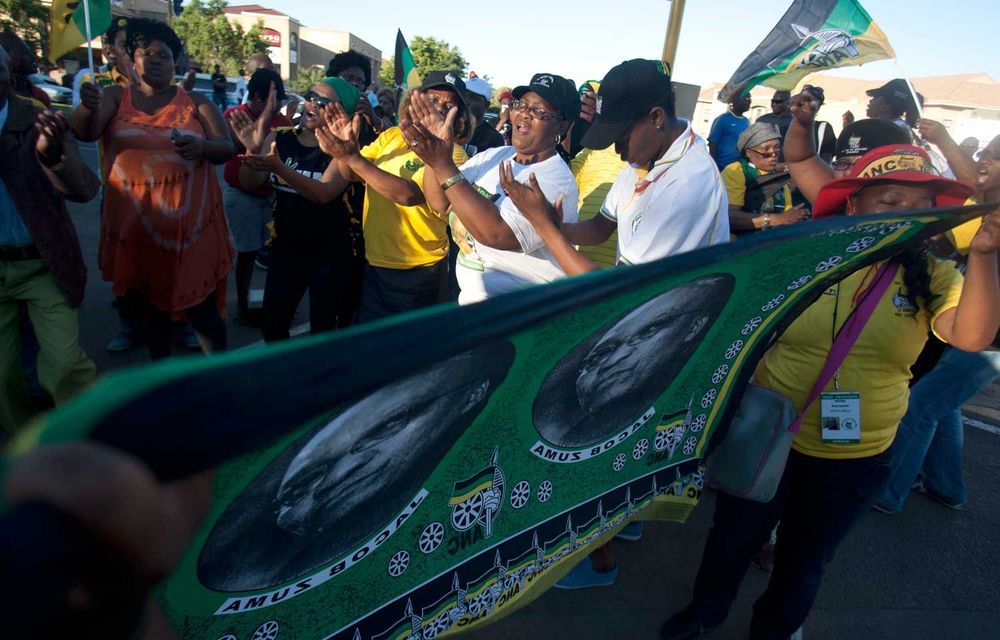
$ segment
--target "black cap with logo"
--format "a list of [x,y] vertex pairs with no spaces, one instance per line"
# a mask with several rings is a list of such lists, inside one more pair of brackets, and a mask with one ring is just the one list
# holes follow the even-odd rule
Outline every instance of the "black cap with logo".
[[655,105],[672,101],[674,96],[672,83],[661,62],[653,60],[633,59],[624,62],[612,68],[601,82],[596,101],[596,118],[582,141],[583,146],[592,149],[605,149],[621,137],[635,119],[647,113]]
[[430,89],[449,89],[455,93],[459,102],[465,107],[466,105],[464,97],[466,86],[459,72],[444,70],[437,70],[428,72],[419,88],[420,92]]
[[560,112],[564,119],[571,122],[577,118],[580,110],[580,103],[575,84],[561,76],[549,73],[538,73],[533,75],[528,85],[518,86],[511,91],[514,99],[518,100],[527,93],[534,92]]
[[912,143],[912,139],[908,131],[893,122],[875,119],[862,119],[847,125],[843,130],[837,140],[836,155],[839,158],[863,155],[875,148],[887,145],[907,145]]

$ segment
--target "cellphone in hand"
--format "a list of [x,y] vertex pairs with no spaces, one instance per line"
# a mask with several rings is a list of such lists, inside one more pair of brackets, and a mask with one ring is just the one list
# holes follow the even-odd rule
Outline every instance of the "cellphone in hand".
[[172,142],[175,144],[179,143],[182,137],[182,135],[177,128],[172,128],[170,135]]

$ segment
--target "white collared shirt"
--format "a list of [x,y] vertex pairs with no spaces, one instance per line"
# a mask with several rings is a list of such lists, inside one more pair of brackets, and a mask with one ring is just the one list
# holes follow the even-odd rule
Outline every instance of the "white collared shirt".
[[601,214],[616,223],[618,228],[618,260],[630,264],[644,263],[675,254],[729,241],[728,202],[727,194],[715,162],[710,155],[705,141],[693,132],[688,122],[685,129],[646,175],[631,166],[626,167],[616,179],[602,206]]

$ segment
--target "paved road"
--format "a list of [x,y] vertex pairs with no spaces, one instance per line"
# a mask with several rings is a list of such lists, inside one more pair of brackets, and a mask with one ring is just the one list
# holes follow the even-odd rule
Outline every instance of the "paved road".
[[[993,429],[967,428],[966,463],[970,503],[967,512],[951,512],[921,495],[913,495],[903,513],[891,516],[872,512],[849,536],[829,569],[815,607],[805,627],[805,638],[820,640],[895,638],[918,640],[1000,638],[1000,500],[995,489],[1000,486],[1000,406],[1000,390],[992,387],[967,406],[974,423]],[[500,622],[464,637],[475,640],[572,638],[576,640],[615,638],[656,638],[659,625],[672,612],[686,605],[711,519],[713,496],[708,494],[687,524],[651,523],[643,540],[618,546],[622,574],[614,588],[571,592],[552,590],[531,605]],[[82,344],[103,371],[148,361],[145,348],[121,354],[108,354],[103,347],[117,329],[117,317],[111,306],[110,286],[101,280],[96,263],[99,212],[97,202],[71,206],[90,273],[86,300],[81,311]],[[744,638],[753,601],[766,585],[766,574],[752,567],[731,617],[708,637],[722,640]],[[230,343],[234,348],[259,340],[259,331],[230,324]],[[89,162],[97,162],[94,145],[85,145],[83,152]],[[234,307],[233,283],[230,277],[230,310]],[[261,286],[264,274],[257,272],[257,286]]]

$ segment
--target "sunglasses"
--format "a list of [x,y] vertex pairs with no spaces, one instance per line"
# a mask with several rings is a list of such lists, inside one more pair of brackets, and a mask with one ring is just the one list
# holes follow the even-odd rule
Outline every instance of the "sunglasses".
[[979,152],[978,159],[981,160],[989,158],[995,161],[1000,161],[1000,147],[992,146],[994,147],[988,147]]
[[785,99],[780,99],[772,98],[771,103],[782,103],[788,101]]
[[310,89],[304,96],[304,100],[312,103],[324,109],[328,105],[333,103],[334,100],[320,95]]

